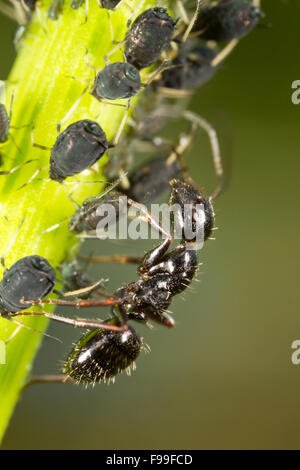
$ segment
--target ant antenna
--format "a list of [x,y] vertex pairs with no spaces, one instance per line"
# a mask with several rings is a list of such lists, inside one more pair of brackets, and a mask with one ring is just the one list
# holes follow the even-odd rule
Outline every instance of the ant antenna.
[[209,199],[212,200],[219,196],[222,191],[224,187],[224,173],[222,163],[219,141],[215,130],[210,123],[200,116],[190,111],[184,111],[183,116],[188,120],[192,121],[205,130],[209,137],[212,151],[213,161],[215,171],[217,180],[217,186],[211,195]]

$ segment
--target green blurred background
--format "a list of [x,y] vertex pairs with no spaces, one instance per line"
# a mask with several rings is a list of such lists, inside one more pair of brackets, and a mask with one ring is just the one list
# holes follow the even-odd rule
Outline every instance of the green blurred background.
[[[259,28],[242,41],[239,46],[213,80],[203,86],[190,107],[211,121],[220,134],[225,163],[232,160],[232,176],[226,193],[216,201],[217,226],[216,241],[209,241],[198,257],[203,264],[198,275],[200,283],[194,282],[190,289],[172,304],[177,326],[171,331],[158,326],[153,331],[138,328],[153,351],[149,355],[142,354],[131,377],[124,375],[117,378],[115,385],[100,385],[88,390],[68,385],[41,385],[27,390],[20,400],[4,441],[5,449],[59,449],[119,449],[152,448],[163,449],[300,448],[300,367],[291,363],[291,343],[300,337],[298,264],[297,253],[299,224],[298,211],[300,105],[296,106],[291,103],[291,82],[300,78],[299,27],[300,1],[262,0],[262,6],[271,28]],[[35,362],[34,373],[56,373],[74,340],[80,336],[80,332],[69,327],[51,325],[49,332],[63,339],[63,345],[45,339]],[[213,173],[206,136],[201,133],[187,159],[195,179],[209,191],[213,188]],[[6,78],[14,57],[12,42],[15,25],[0,15],[0,79]],[[87,253],[92,249],[98,254],[119,253],[142,254],[148,243],[101,241],[84,248]],[[111,289],[136,278],[135,267],[103,265],[96,270],[98,276],[111,278]],[[184,124],[180,121],[173,132],[176,136]]]

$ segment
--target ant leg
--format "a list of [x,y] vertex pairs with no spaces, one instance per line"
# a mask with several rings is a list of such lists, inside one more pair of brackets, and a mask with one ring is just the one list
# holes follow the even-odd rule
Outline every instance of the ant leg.
[[216,198],[222,191],[224,186],[224,173],[221,156],[220,147],[216,131],[215,130],[210,123],[200,116],[190,111],[184,111],[183,116],[187,119],[195,123],[205,130],[209,137],[212,151],[213,161],[215,171],[217,180],[217,186],[214,191],[211,195],[209,199],[212,200]]
[[[66,324],[76,327],[82,328],[99,329],[105,329],[111,331],[116,331],[121,332],[127,330],[127,323],[120,326],[110,324],[100,321],[96,320],[76,319],[69,318],[46,312],[27,311],[25,312],[19,312],[8,315],[12,317],[24,315],[28,316],[42,316],[55,321]],[[88,307],[95,306],[118,305],[124,300],[120,299],[108,299],[104,301],[94,300],[78,301],[74,302],[70,301],[61,301],[56,299],[55,298],[56,302],[52,301],[43,301],[43,303],[53,303],[61,305],[69,305],[74,306],[78,305]],[[37,304],[42,302],[42,298],[40,301],[30,301],[31,305],[33,303]]]
[[230,41],[211,62],[210,65],[213,67],[217,67],[221,62],[225,60],[225,59],[232,51],[235,48],[239,41],[238,39],[234,39]]
[[46,375],[38,376],[34,377],[30,380],[24,385],[22,390],[24,390],[33,385],[39,384],[60,383],[62,384],[67,383],[75,383],[75,381],[70,377],[66,375],[60,374],[62,375]]
[[143,258],[139,257],[132,256],[126,255],[113,255],[109,256],[87,257],[79,254],[78,257],[80,260],[93,263],[108,263],[113,262],[121,264],[141,264]]

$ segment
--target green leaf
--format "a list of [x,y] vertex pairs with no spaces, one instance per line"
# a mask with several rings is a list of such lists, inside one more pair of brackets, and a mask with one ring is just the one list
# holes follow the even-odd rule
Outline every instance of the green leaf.
[[[102,185],[98,183],[88,184],[66,185],[47,180],[50,152],[33,147],[31,140],[31,132],[34,127],[34,141],[51,149],[57,136],[56,125],[66,114],[87,85],[86,80],[93,80],[95,71],[87,66],[86,62],[100,69],[105,65],[103,56],[115,46],[112,42],[109,18],[113,27],[115,42],[124,39],[127,21],[132,13],[125,2],[108,15],[106,10],[100,8],[95,0],[90,0],[87,17],[84,6],[77,10],[70,9],[70,1],[65,1],[63,13],[56,22],[47,18],[47,10],[51,1],[43,1],[43,7],[35,13],[22,42],[6,88],[5,103],[8,108],[13,93],[12,124],[20,129],[11,129],[9,141],[0,148],[3,158],[3,170],[8,170],[31,159],[32,161],[10,175],[0,177],[0,212],[2,224],[0,256],[5,254],[5,263],[8,268],[21,257],[33,254],[44,255],[55,268],[65,258],[77,242],[76,238],[68,232],[66,220],[76,210],[68,197],[68,192],[79,203],[89,196],[99,194]],[[42,337],[39,333],[22,328],[7,345],[6,364],[0,364],[0,441],[6,428],[22,387],[31,368],[33,360]],[[87,118],[97,120],[106,133],[108,140],[112,140],[121,122],[125,108],[101,103],[86,92],[75,111],[70,116],[64,127],[77,120]],[[98,172],[87,171],[76,180],[98,181],[103,179],[101,168],[106,160],[106,156],[93,168]],[[0,340],[6,341],[17,326],[7,320],[0,318]],[[42,332],[48,323],[43,317],[27,318],[18,320]],[[65,221],[59,228],[46,234],[41,232],[61,221]],[[111,57],[112,61],[124,60],[120,50]],[[129,4],[134,9],[140,4],[138,0]],[[39,168],[43,168],[31,182],[30,179]],[[144,8],[153,6],[155,2],[145,2]],[[24,217],[23,225],[18,229]],[[131,108],[137,100],[133,100]]]

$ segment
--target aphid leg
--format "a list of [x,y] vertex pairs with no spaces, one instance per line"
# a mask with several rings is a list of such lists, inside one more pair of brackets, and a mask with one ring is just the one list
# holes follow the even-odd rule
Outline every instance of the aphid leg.
[[217,185],[215,189],[211,195],[209,199],[212,200],[216,198],[222,191],[224,187],[224,172],[222,163],[220,147],[216,131],[210,123],[200,116],[190,111],[184,111],[183,116],[187,119],[195,123],[203,129],[205,130],[209,138],[211,147],[214,167],[217,180]]
[[[71,291],[67,292],[61,294],[62,297],[77,297],[80,295],[87,293],[92,292],[97,289],[102,285],[102,280],[99,281],[89,286]],[[112,298],[115,296],[111,296],[108,298]]]
[[[108,186],[100,195],[99,198],[103,197],[117,186],[118,186],[123,176],[122,176],[112,183],[108,183]],[[52,231],[57,229],[58,228],[64,223],[69,221],[69,218],[66,218],[42,231],[41,235]],[[80,181],[75,183],[71,182],[67,183],[66,182],[62,183],[63,185],[70,184],[94,183],[100,183],[98,182],[106,183],[107,185],[107,182],[101,181]],[[72,194],[71,192],[71,194],[67,192],[67,197],[76,208],[77,211],[80,207],[80,205],[73,199]]]
[[[42,166],[44,167],[39,167],[33,174],[29,179],[27,182],[22,185],[17,189],[18,191],[22,189],[27,186],[27,185],[32,183],[32,181],[34,181],[39,173],[42,171],[47,170],[49,170],[49,167],[47,166]],[[37,180],[47,182],[52,181],[49,179],[44,179],[40,178]],[[24,164],[27,163],[26,161]]]
[[33,127],[30,134],[31,142],[32,146],[38,148],[42,150],[51,150],[51,147],[47,147],[43,145],[39,144],[34,141],[34,127]]
[[78,98],[73,104],[70,109],[67,113],[60,121],[57,125],[57,131],[60,132],[61,126],[68,120],[71,115],[76,109],[80,103],[83,97],[87,91],[89,87],[89,83],[84,89]]
[[180,15],[184,23],[188,25],[189,23],[189,18],[185,8],[182,2],[182,0],[176,0],[177,7],[180,13]]
[[116,146],[122,133],[127,120],[130,106],[130,99],[128,99],[128,100],[125,112],[123,117],[116,135],[113,142],[114,146]]
[[177,145],[172,148],[172,152],[171,153],[168,157],[166,163],[168,165],[172,165],[176,159],[179,163],[180,164],[181,170],[186,180],[190,180],[192,178],[190,178],[188,170],[182,157],[182,155],[185,151],[190,145],[194,136],[194,134],[196,127],[195,123],[193,123],[192,128],[189,134],[180,137],[178,142]]
[[11,249],[15,243],[16,240],[23,224],[25,220],[25,215],[21,220],[15,231],[12,235],[8,246],[5,252],[1,255],[0,260],[0,262],[6,272],[6,270],[5,259],[9,253]]
[[224,47],[216,57],[212,60],[210,65],[213,67],[217,67],[233,50],[235,48],[239,41],[238,39],[233,39]]
[[37,161],[37,159],[32,159],[24,162],[9,170],[6,170],[0,171],[0,175],[9,175],[13,173],[21,168],[25,165],[30,163],[34,161]]
[[1,317],[3,318],[9,321],[10,321],[17,326],[11,335],[5,342],[5,344],[8,344],[19,332],[22,328],[26,328],[25,329],[33,332],[38,333],[44,336],[59,342],[63,342],[60,339],[41,331],[35,329],[16,320],[11,317],[14,314],[7,313],[9,314],[0,314],[0,319]]
[[125,36],[125,39],[120,42],[104,56],[104,61],[105,59],[106,64],[110,64],[109,56],[110,56],[119,50],[125,43],[127,38]]
[[5,344],[7,344],[18,334],[22,327],[20,324],[19,327],[18,325],[10,336],[5,342]]
[[[17,17],[16,19],[16,13],[13,7],[10,6],[1,1],[0,4],[0,11],[9,18],[13,20],[14,21],[16,21]],[[17,21],[20,24],[18,20]]]
[[200,9],[202,5],[201,2],[201,0],[197,0],[197,5],[194,13],[183,36],[182,40],[183,44],[188,38],[196,21],[199,14]]
[[[110,14],[108,10],[106,10],[110,32],[111,40],[112,44],[117,44],[117,43],[114,39],[114,32],[112,23]],[[98,2],[99,5],[99,1],[97,0]]]
[[132,13],[130,17],[127,22],[127,28],[129,28],[132,22],[132,21],[137,15],[140,10],[142,10],[143,7],[146,0],[141,0],[138,6]]
[[11,18],[15,21],[17,21],[18,24],[26,24],[28,19],[28,18],[24,9],[20,2],[17,0],[10,0],[14,7],[14,17]]
[[146,83],[143,83],[142,86],[145,87],[149,86],[152,82],[160,73],[168,68],[169,59],[165,59],[155,71],[151,74]]

